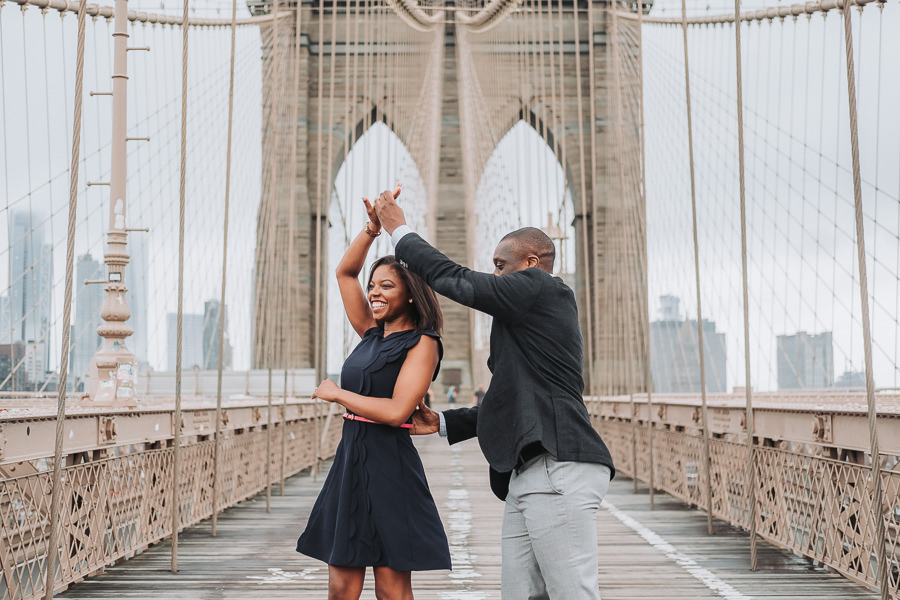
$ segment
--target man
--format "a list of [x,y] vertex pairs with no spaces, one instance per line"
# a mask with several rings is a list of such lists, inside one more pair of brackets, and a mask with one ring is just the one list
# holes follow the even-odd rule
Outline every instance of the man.
[[488,366],[493,376],[481,406],[448,410],[439,415],[421,406],[414,416],[415,433],[441,432],[453,444],[476,436],[489,464],[492,490],[506,505],[502,530],[502,597],[506,600],[599,600],[595,515],[615,471],[608,449],[592,426],[583,399],[583,349],[574,294],[560,279],[551,275],[556,252],[551,239],[538,229],[524,228],[506,235],[494,251],[495,274],[478,273],[456,264],[411,231],[391,192],[383,193],[374,206],[383,228],[391,233],[398,261],[424,278],[435,291],[455,301],[493,316]]

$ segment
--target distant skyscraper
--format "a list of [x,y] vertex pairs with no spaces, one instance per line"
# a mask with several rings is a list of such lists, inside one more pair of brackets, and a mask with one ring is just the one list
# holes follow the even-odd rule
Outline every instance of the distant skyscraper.
[[40,352],[44,355],[36,358],[36,364],[49,365],[49,344],[48,338],[52,317],[52,249],[50,244],[45,243],[42,226],[44,217],[25,211],[14,211],[9,216],[9,236],[10,318],[13,341],[33,342],[32,352]]
[[[195,366],[203,368],[203,315],[195,314],[183,314],[182,325],[182,369],[190,369]],[[176,355],[177,313],[167,313],[167,338],[168,360],[168,371],[176,371]]]
[[129,234],[128,243],[128,248],[130,255],[130,263],[126,266],[125,281],[128,300],[131,316],[127,322],[134,330],[133,335],[126,339],[126,344],[132,351],[139,364],[147,363],[148,357],[147,281],[148,274],[147,261],[147,246],[146,235],[137,234]]
[[777,360],[778,386],[780,390],[826,388],[834,385],[833,349],[831,332],[810,335],[805,332],[799,332],[794,335],[785,335],[777,336]]
[[835,382],[834,386],[838,388],[866,388],[866,376],[865,372],[860,372],[847,370],[839,376]]
[[0,297],[0,344],[7,344],[12,341],[12,337],[10,315],[10,305],[9,296],[4,295]]
[[[203,368],[207,370],[218,370],[220,302],[216,300],[209,300],[204,303],[203,338]],[[232,365],[232,349],[229,341],[228,330],[227,305],[225,311],[225,320],[223,354],[223,368],[230,369]]]
[[[673,296],[661,296],[660,320],[650,323],[651,365],[654,391],[670,393],[697,393],[701,392],[699,357],[698,328],[696,320],[681,319],[679,307],[680,300]],[[715,322],[703,320],[704,366],[707,392],[721,393],[726,391],[726,334],[717,332]]]
[[89,253],[79,257],[76,268],[76,282],[78,292],[75,302],[75,316],[71,332],[72,344],[69,379],[83,379],[89,370],[90,360],[99,348],[102,339],[97,333],[97,329],[103,322],[100,313],[102,304],[106,294],[103,285],[95,284],[84,286],[83,281],[88,280],[104,279],[105,270]]
[[16,342],[11,344],[0,344],[0,390],[7,391],[22,391],[27,389],[27,379],[25,376],[25,370],[22,365],[25,357],[25,344],[21,342]]
[[36,365],[48,365],[50,360],[50,346],[48,338],[52,319],[52,306],[53,258],[50,244],[45,243],[42,226],[45,217],[24,211],[13,211],[9,217],[9,305],[9,314],[13,341],[32,342],[31,352],[41,352],[42,356],[35,357]]

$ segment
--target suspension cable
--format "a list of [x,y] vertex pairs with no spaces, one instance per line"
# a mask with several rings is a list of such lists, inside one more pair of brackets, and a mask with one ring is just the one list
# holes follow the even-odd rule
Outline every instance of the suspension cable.
[[176,383],[173,442],[172,501],[171,519],[172,535],[170,570],[174,573],[178,571],[177,553],[180,518],[179,508],[181,499],[179,493],[181,428],[183,325],[184,274],[184,239],[185,221],[187,142],[187,99],[188,77],[188,37],[189,27],[188,20],[189,0],[183,0],[182,41],[182,80],[180,150],[179,229],[177,310],[176,335]]
[[849,103],[850,133],[854,194],[854,199],[861,310],[865,357],[866,387],[871,463],[873,514],[876,533],[875,550],[878,567],[881,572],[880,588],[882,600],[891,600],[891,570],[886,558],[886,534],[880,458],[877,427],[877,410],[872,359],[872,347],[870,323],[864,224],[858,133],[857,106],[851,15],[851,8],[849,0],[844,0],[842,8],[844,26],[845,48],[847,68],[846,72]]
[[222,384],[223,380],[226,292],[228,232],[232,153],[233,114],[234,100],[236,25],[236,12],[237,0],[232,0],[232,19],[230,33],[230,66],[228,100],[228,119],[227,128],[223,234],[222,275],[218,325],[218,349],[216,415],[213,457],[211,537],[216,537],[218,509],[218,483],[222,417]]
[[81,137],[86,8],[87,4],[86,0],[80,0],[77,21],[77,38],[74,109],[68,216],[64,309],[59,377],[53,470],[51,478],[51,498],[48,541],[46,551],[45,600],[52,600],[54,595],[56,567],[59,560],[59,520],[62,498],[62,470],[65,417],[65,409],[69,354],[71,313],[72,305],[75,228],[77,210],[78,182]]
[[743,110],[743,88],[741,31],[742,23],[738,20],[741,0],[735,0],[735,24],[737,115],[738,139],[740,213],[741,239],[742,281],[743,323],[745,363],[745,387],[747,442],[747,468],[745,494],[748,499],[750,543],[750,571],[757,571],[756,483],[754,453],[754,417],[752,399],[750,349],[748,269],[745,170],[745,156]]
[[690,78],[688,50],[688,29],[686,13],[686,0],[682,0],[682,25],[684,48],[685,87],[686,99],[686,108],[691,189],[691,194],[693,241],[695,279],[697,298],[697,312],[698,342],[701,400],[701,415],[703,435],[703,471],[705,475],[705,487],[707,498],[707,529],[709,534],[713,534],[712,511],[711,461],[710,455],[705,372],[705,362],[703,338],[703,322],[702,318],[697,215],[691,112]]
[[[653,381],[651,368],[649,294],[648,275],[648,259],[646,245],[641,255],[642,298],[645,304],[642,316],[646,317],[642,338],[644,369],[644,381],[647,398],[648,419],[647,424],[649,470],[648,476],[649,496],[649,507],[651,511],[655,509],[655,464],[653,440],[654,436],[653,391]],[[638,9],[638,28],[637,33],[638,55],[638,71],[639,89],[638,93],[639,115],[639,128],[640,162],[639,166],[641,193],[640,218],[646,219],[647,194],[646,173],[646,154],[644,108],[643,29],[644,0],[639,0]]]

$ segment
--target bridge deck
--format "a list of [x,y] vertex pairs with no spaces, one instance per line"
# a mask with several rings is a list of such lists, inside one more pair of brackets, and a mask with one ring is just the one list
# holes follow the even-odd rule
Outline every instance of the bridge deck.
[[[705,516],[665,496],[657,496],[657,510],[649,512],[646,494],[632,495],[632,481],[620,477],[612,483],[607,508],[599,513],[601,595],[604,600],[757,599],[775,600],[832,599],[851,600],[876,598],[877,594],[767,544],[760,544],[759,572],[748,571],[748,537],[723,523],[716,523],[716,536],[707,537]],[[209,536],[209,523],[189,529],[180,538],[178,575],[168,572],[170,557],[168,541],[100,575],[73,586],[60,598],[177,599],[324,599],[328,572],[325,565],[295,553],[294,544],[323,480],[301,475],[289,480],[283,497],[275,493],[270,514],[265,514],[265,496],[259,496],[221,515],[217,539]],[[464,600],[499,599],[500,559],[499,545],[502,505],[488,490],[486,465],[474,441],[448,448],[445,442],[434,436],[417,440],[433,492],[450,539],[455,571],[414,574],[414,585],[417,599]],[[370,575],[362,598],[375,598]]]

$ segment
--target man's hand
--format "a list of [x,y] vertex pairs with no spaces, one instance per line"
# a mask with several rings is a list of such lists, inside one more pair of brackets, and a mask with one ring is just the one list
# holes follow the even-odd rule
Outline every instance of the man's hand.
[[409,431],[414,435],[427,435],[439,432],[440,420],[439,414],[426,406],[423,398],[417,409],[412,416],[412,422],[413,428]]
[[399,192],[399,187],[397,192],[385,191],[375,200],[374,209],[383,228],[390,234],[399,226],[406,224],[405,216],[402,209],[397,205],[395,197]]

